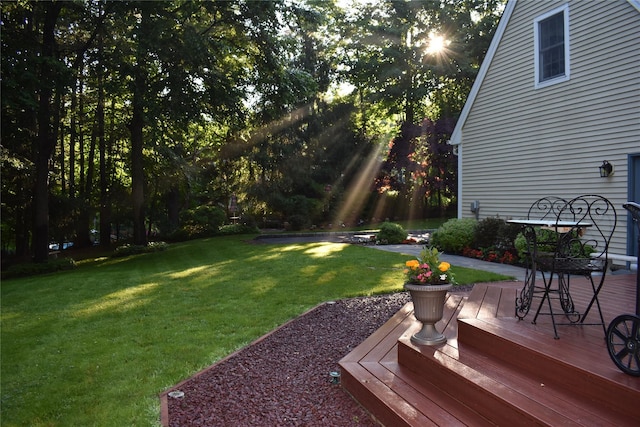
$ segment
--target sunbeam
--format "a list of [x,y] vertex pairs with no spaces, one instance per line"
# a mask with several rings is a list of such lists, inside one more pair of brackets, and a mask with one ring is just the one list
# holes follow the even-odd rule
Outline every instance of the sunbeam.
[[363,164],[362,169],[354,181],[345,191],[345,198],[335,218],[335,223],[344,222],[356,222],[356,217],[361,214],[363,207],[371,193],[372,185],[382,165],[380,154],[383,148],[383,145],[378,145],[377,149],[372,150],[368,157]]
[[292,126],[311,114],[313,108],[310,103],[286,114],[279,119],[274,119],[269,123],[265,124],[251,132],[250,137],[246,140],[239,137],[234,140],[229,142],[222,147],[222,156],[226,158],[236,157],[241,151],[253,146],[265,140],[269,134],[274,134],[289,126]]

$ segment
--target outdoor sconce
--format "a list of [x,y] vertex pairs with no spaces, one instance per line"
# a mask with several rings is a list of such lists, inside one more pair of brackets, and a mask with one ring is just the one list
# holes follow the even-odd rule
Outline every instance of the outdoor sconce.
[[608,161],[604,160],[601,166],[599,166],[600,178],[605,178],[611,176],[613,173],[613,167]]

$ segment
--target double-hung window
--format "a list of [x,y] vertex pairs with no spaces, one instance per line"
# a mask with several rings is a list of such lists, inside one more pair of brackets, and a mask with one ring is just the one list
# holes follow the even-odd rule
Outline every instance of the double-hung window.
[[535,86],[538,88],[568,80],[570,75],[569,58],[569,13],[568,4],[544,14],[534,20],[535,60]]

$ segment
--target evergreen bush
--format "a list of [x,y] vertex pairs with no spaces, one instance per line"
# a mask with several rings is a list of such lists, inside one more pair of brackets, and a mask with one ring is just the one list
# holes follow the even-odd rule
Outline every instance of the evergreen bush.
[[443,252],[447,252],[453,254],[460,254],[465,247],[469,247],[473,244],[475,237],[475,231],[477,224],[477,220],[468,218],[460,219],[455,218],[447,221],[432,234],[431,243]]
[[502,219],[495,217],[490,217],[482,219],[478,222],[476,227],[473,248],[478,249],[484,249],[495,248],[501,251],[510,251],[514,249],[515,245],[515,240],[520,232],[520,226],[516,224],[511,224]]
[[504,220],[494,217],[488,217],[477,222],[474,235],[474,248],[489,248],[497,246],[497,239],[501,228],[505,222]]
[[224,210],[219,207],[204,205],[192,209],[186,210],[181,213],[181,226],[168,236],[168,239],[172,241],[181,241],[205,237],[209,237],[218,234],[220,228],[226,220],[226,214]]
[[398,244],[403,243],[406,239],[408,234],[400,224],[392,223],[388,222],[384,222],[381,226],[377,237],[377,241],[382,244]]
[[299,231],[307,227],[309,223],[308,219],[306,216],[302,215],[292,215],[288,217],[289,229],[295,231]]

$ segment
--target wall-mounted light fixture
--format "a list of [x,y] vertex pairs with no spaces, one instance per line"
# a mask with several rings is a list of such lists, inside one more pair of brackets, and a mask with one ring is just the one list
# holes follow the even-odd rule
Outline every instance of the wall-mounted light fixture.
[[611,176],[613,173],[613,167],[608,161],[604,160],[601,166],[599,166],[600,177],[605,178]]
[[479,211],[480,207],[478,199],[474,201],[472,201],[470,205],[470,211],[475,214],[476,219],[479,219]]

